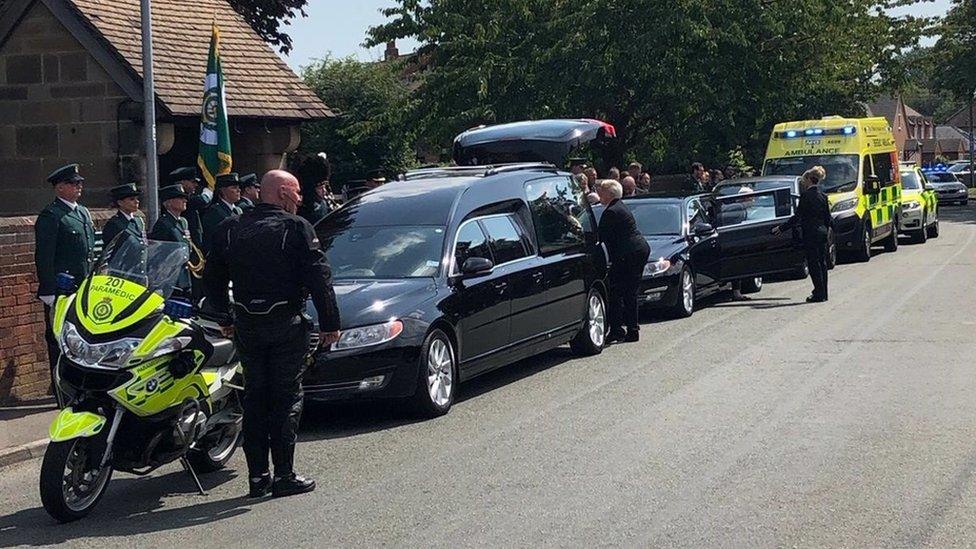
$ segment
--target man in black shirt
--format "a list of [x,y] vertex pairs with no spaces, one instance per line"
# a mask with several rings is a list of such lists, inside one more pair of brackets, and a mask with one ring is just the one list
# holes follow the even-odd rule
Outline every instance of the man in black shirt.
[[[277,497],[309,492],[315,488],[315,481],[297,476],[293,470],[294,452],[303,399],[301,382],[304,371],[304,358],[309,349],[310,320],[303,314],[306,296],[310,294],[319,317],[320,343],[325,348],[339,340],[339,313],[331,283],[331,272],[312,226],[304,219],[294,214],[301,203],[299,183],[290,173],[276,170],[268,173],[261,182],[261,202],[250,212],[227,219],[216,227],[204,279],[208,296],[218,316],[225,336],[235,336],[245,374],[244,419],[244,446],[249,472],[250,497],[262,497],[270,491]],[[228,285],[232,280],[235,302],[234,318],[231,322]],[[268,452],[274,464],[274,481],[269,473]]]
[[827,245],[829,230],[832,226],[832,217],[828,200],[825,194],[820,191],[818,184],[827,176],[823,167],[817,166],[804,173],[801,179],[801,192],[796,215],[785,224],[773,229],[774,235],[800,224],[803,246],[805,251],[809,271],[814,287],[813,293],[806,301],[812,303],[828,301]]
[[601,240],[606,246],[611,264],[609,276],[610,292],[609,314],[610,318],[610,331],[608,342],[623,340],[629,342],[639,341],[638,301],[637,296],[640,283],[650,252],[648,243],[638,230],[636,221],[627,205],[621,201],[623,190],[619,182],[612,180],[604,180],[597,185],[597,193],[605,207],[599,226],[599,233]]

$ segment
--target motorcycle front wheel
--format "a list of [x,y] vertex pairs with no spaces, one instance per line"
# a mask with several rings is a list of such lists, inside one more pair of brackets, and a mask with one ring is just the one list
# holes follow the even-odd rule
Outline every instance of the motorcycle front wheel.
[[87,516],[98,503],[104,494],[113,473],[112,463],[100,468],[102,456],[98,446],[90,437],[61,442],[51,442],[45,452],[40,475],[40,494],[43,506],[48,513],[59,522],[64,523],[75,521]]

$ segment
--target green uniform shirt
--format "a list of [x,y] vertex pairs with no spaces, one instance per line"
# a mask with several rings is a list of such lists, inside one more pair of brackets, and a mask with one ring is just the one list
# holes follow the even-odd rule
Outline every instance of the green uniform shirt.
[[198,191],[188,197],[187,209],[180,215],[187,220],[191,238],[194,244],[202,249],[203,243],[203,232],[201,218],[202,214],[208,207],[209,201],[205,195]]
[[[151,240],[184,243],[188,248],[188,254],[191,250],[190,245],[190,233],[187,220],[181,217],[174,217],[169,211],[164,209],[155,223],[149,236]],[[178,286],[184,289],[190,289],[191,282],[188,268],[184,265],[178,284]]]
[[134,215],[130,221],[121,211],[108,220],[102,231],[102,237],[103,245],[107,246],[120,232],[127,231],[130,235],[140,239],[145,236],[145,226],[143,220],[139,217]]
[[214,233],[217,227],[222,221],[235,215],[240,215],[241,211],[236,205],[232,207],[228,207],[226,203],[215,197],[212,203],[202,214],[203,242],[202,251],[206,254],[210,253]]
[[56,291],[56,276],[61,273],[67,273],[75,277],[78,282],[88,276],[94,258],[95,232],[91,216],[88,210],[79,204],[74,209],[60,199],[56,199],[41,211],[35,224],[35,260],[38,282],[38,296],[54,295]]

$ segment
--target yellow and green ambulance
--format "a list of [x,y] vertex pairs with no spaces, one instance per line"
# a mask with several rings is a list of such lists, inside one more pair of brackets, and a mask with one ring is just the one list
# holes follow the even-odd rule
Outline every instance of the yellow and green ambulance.
[[938,203],[938,198],[935,191],[928,186],[926,178],[921,169],[913,165],[901,165],[901,171],[902,189],[900,222],[899,231],[903,234],[910,236],[915,243],[925,243],[928,238],[937,238],[939,234]]
[[796,121],[777,124],[770,138],[762,175],[802,175],[806,170],[819,165],[826,169],[826,178],[819,186],[828,197],[834,221],[834,239],[839,252],[846,252],[861,261],[870,261],[872,245],[883,244],[886,251],[897,251],[902,189],[897,149],[891,129],[885,117],[849,118],[830,116],[818,120]]

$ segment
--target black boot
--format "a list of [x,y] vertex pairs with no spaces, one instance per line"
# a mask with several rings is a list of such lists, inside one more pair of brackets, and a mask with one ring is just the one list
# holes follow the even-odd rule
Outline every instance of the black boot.
[[607,344],[623,341],[627,336],[626,332],[622,330],[611,330],[608,335],[606,339]]
[[633,330],[629,329],[623,341],[627,343],[638,342],[640,338],[639,334],[639,330]]
[[303,478],[292,473],[291,475],[283,478],[276,478],[273,485],[272,494],[275,497],[284,497],[306,493],[313,491],[316,485],[314,480]]
[[260,498],[266,496],[271,491],[272,485],[272,477],[268,472],[258,477],[249,477],[249,485],[250,489],[248,497],[251,498]]

